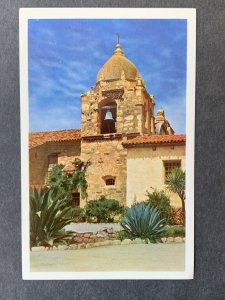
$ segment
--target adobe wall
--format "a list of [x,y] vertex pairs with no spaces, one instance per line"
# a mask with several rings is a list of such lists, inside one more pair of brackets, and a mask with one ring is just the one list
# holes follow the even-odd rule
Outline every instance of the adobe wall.
[[153,191],[151,187],[155,188],[159,190],[164,190],[170,197],[171,201],[171,205],[175,207],[181,207],[181,201],[179,197],[171,192],[169,192],[165,183],[164,168],[163,160],[181,160],[181,166],[184,171],[185,169],[185,146],[177,146],[140,147],[132,148],[127,148],[127,205],[129,206],[135,201],[142,201],[146,199],[146,189],[150,192]]
[[55,142],[47,143],[43,145],[30,149],[29,156],[29,171],[30,185],[44,185],[46,182],[48,171],[48,156],[54,153],[58,153],[58,163],[65,165],[69,163],[74,161],[75,158],[80,158],[80,147],[81,141],[62,141],[60,142]]

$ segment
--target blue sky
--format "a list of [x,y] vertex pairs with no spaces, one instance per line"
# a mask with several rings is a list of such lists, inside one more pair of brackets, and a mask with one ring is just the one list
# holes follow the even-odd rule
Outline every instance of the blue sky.
[[76,128],[80,128],[81,105],[80,100],[80,94],[89,90],[91,86],[95,85],[97,73],[103,64],[113,53],[117,39],[116,35],[118,31],[121,37],[120,42],[126,57],[134,63],[145,81],[148,92],[154,95],[156,104],[155,111],[162,106],[165,110],[166,116],[176,133],[185,133],[186,72],[186,37],[187,25],[186,20],[108,20],[93,19],[89,20],[79,19],[41,20],[29,20],[28,32],[29,88],[29,119],[30,131],[41,131]]

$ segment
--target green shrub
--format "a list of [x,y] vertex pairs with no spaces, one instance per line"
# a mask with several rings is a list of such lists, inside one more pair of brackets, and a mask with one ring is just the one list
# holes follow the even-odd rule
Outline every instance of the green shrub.
[[161,218],[165,219],[166,224],[170,224],[172,213],[172,208],[170,204],[170,198],[162,191],[155,190],[151,193],[148,191],[146,191],[147,200],[145,201],[146,205],[149,204],[150,204],[158,209]]
[[143,203],[139,203],[135,205],[128,209],[127,213],[122,220],[121,225],[128,234],[133,238],[140,238],[145,239],[148,243],[148,239],[153,242],[156,242],[159,238],[161,234],[164,230],[164,220],[160,219],[159,210],[150,204],[146,205]]
[[85,217],[84,209],[83,209],[78,206],[74,206],[76,207],[71,207],[67,214],[66,213],[66,217],[73,219],[73,222],[77,223],[81,222],[85,222],[86,218]]
[[60,244],[66,244],[73,233],[72,231],[67,231],[63,228],[74,220],[70,218],[66,217],[66,215],[71,208],[70,207],[64,208],[63,206],[63,202],[58,199],[53,197],[53,191],[49,190],[44,190],[41,188],[37,189],[32,189],[30,195],[30,247],[37,246],[42,246],[49,247],[56,246]]
[[113,199],[107,199],[103,197],[98,200],[94,200],[88,201],[88,202],[84,208],[85,214],[86,217],[88,222],[92,222],[95,221],[98,223],[103,223],[112,222],[114,221],[114,217],[122,212],[123,207],[121,207],[118,201]]
[[129,239],[133,240],[134,238],[131,234],[124,230],[121,230],[117,232],[116,235],[116,239],[122,241],[125,239]]
[[71,173],[65,172],[63,171],[64,165],[60,164],[54,166],[51,171],[49,175],[48,182],[47,184],[49,189],[53,189],[54,193],[61,197],[60,198],[60,199],[64,199],[64,201],[70,202],[72,199],[72,193],[76,190],[80,190],[82,199],[86,199],[87,197],[87,186],[88,188],[86,177],[86,171],[90,164],[90,161],[84,162],[83,162],[78,159],[77,158],[74,162],[75,167],[76,166],[75,170]]
[[184,237],[185,235],[185,228],[182,226],[168,226],[168,227],[166,226],[162,236],[165,237],[178,237],[176,236]]
[[115,214],[114,221],[116,223],[121,223],[122,220],[124,215],[127,213],[128,207],[126,206],[120,206],[120,210],[118,214],[116,216]]

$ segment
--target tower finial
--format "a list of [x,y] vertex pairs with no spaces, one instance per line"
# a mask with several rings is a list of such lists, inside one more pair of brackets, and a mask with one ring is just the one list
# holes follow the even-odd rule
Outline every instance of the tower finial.
[[121,34],[117,33],[117,39],[119,45],[120,39],[120,35]]
[[120,41],[120,35],[121,34],[117,33],[117,41],[116,48],[114,52],[114,55],[120,55],[124,56],[124,54],[121,48]]

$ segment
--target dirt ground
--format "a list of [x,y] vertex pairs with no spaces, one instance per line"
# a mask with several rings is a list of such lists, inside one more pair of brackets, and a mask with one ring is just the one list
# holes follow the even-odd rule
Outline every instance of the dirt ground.
[[184,271],[185,265],[185,244],[163,244],[159,244],[141,244],[123,245],[107,246],[94,248],[75,250],[32,252],[30,257],[31,265],[31,272],[99,272],[122,271]]

